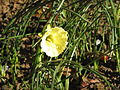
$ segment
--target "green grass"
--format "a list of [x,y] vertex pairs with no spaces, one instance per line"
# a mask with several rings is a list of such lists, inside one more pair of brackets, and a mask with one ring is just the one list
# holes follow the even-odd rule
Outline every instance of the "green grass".
[[[107,55],[113,60],[117,63],[115,71],[120,73],[120,9],[119,0],[115,2],[114,0],[45,0],[39,1],[30,1],[15,15],[6,27],[2,32],[2,36],[0,39],[1,44],[0,49],[0,79],[2,83],[6,83],[9,87],[14,89],[18,88],[17,83],[21,83],[20,84],[19,88],[35,90],[69,90],[70,80],[73,77],[86,76],[86,72],[90,72],[95,74],[99,77],[104,81],[104,83],[108,85],[108,87],[115,88],[107,79],[99,73],[99,66],[100,58]],[[59,56],[55,58],[51,58],[46,56],[44,52],[41,52],[40,41],[36,36],[39,33],[44,34],[46,27],[50,23],[53,27],[58,26],[63,28],[69,33],[69,38],[67,47],[63,53]],[[74,68],[76,72],[70,75],[66,75],[63,79],[62,71],[64,67]],[[31,48],[22,48],[24,44],[23,38],[31,38]],[[25,62],[25,63],[30,65],[30,69],[24,73],[21,69],[21,62]],[[103,41],[101,42],[99,50],[97,48],[96,42],[98,34],[101,34]],[[40,17],[33,18],[36,12],[41,9],[45,9],[45,12],[42,13]],[[109,42],[106,49],[105,42],[106,34]],[[8,70],[4,69],[7,65],[9,68]],[[11,72],[7,78],[7,72]],[[24,49],[27,50],[24,54],[23,51]],[[22,73],[23,77],[18,76]],[[89,63],[82,64],[86,61]],[[93,69],[91,65],[95,66]],[[47,6],[50,5],[50,8]],[[21,81],[18,80],[21,79]]]

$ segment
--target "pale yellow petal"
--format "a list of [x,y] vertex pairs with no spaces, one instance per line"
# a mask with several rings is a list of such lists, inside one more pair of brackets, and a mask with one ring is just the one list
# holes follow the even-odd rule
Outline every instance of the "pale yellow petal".
[[47,31],[44,35],[42,39],[41,45],[42,51],[44,51],[48,56],[53,57],[59,56],[64,50],[66,48],[68,41],[67,43],[68,38],[67,34],[68,36],[67,30],[66,32],[63,28],[57,27],[53,27],[55,28],[49,28],[49,30],[47,30]]

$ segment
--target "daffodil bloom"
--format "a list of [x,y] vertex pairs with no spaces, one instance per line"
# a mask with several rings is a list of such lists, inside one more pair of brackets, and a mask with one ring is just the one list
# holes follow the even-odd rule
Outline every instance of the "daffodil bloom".
[[68,42],[67,43],[68,38],[67,33],[68,35],[67,31],[64,30],[64,29],[60,27],[56,27],[52,28],[50,27],[46,29],[48,31],[43,35],[42,39],[41,44],[42,51],[46,53],[48,56],[53,57],[59,56],[65,49]]

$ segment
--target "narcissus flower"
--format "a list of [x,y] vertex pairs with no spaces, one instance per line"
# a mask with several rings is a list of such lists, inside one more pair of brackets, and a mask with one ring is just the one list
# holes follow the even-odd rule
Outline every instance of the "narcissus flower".
[[42,39],[41,44],[42,51],[46,53],[48,56],[53,57],[59,56],[65,49],[67,45],[68,41],[67,43],[68,38],[67,33],[68,35],[67,30],[66,32],[63,28],[59,27],[53,27],[55,28],[48,27],[46,30],[48,31],[43,35]]

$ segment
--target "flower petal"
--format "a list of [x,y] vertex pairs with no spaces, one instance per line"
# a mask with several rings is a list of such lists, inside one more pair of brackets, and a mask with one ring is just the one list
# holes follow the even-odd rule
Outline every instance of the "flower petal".
[[63,28],[59,27],[55,27],[53,28],[48,28],[51,30],[47,30],[47,31],[44,35],[42,39],[41,44],[42,51],[44,51],[47,55],[51,57],[55,57],[59,55],[63,52],[66,47],[68,43],[67,41],[68,39],[67,33],[68,34]]

